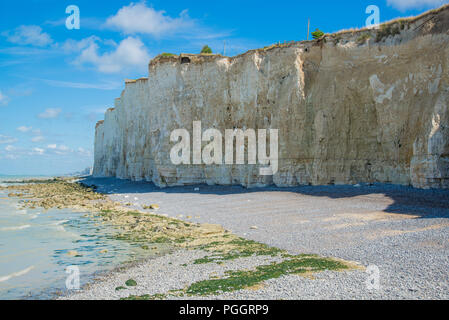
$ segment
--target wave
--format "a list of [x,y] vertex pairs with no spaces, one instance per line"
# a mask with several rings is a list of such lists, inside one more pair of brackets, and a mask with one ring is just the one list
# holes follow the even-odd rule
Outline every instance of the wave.
[[70,221],[71,220],[59,220],[61,221],[57,221],[50,224],[50,225],[55,226],[61,225]]
[[6,227],[0,228],[0,230],[5,231],[11,231],[27,229],[28,228],[32,226],[30,225],[20,225],[22,226]]
[[67,232],[64,227],[59,225],[59,226],[56,227],[56,230],[63,232]]
[[9,275],[2,277],[0,277],[0,282],[4,282],[10,280],[12,278],[21,276],[26,274],[32,270],[33,268],[34,270],[34,266],[31,266],[21,271],[13,273]]
[[61,221],[57,221],[49,224],[48,226],[54,227],[57,230],[63,232],[67,232],[64,227],[63,224],[64,224],[70,221],[71,220],[59,220]]

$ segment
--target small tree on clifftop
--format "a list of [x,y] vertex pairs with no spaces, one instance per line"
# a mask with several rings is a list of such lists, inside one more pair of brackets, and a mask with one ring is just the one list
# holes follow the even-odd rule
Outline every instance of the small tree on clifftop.
[[211,48],[207,45],[206,45],[202,48],[201,53],[202,54],[211,54],[213,53]]
[[314,32],[312,32],[313,39],[319,39],[324,36],[324,32],[320,31],[322,30],[316,29],[316,31]]

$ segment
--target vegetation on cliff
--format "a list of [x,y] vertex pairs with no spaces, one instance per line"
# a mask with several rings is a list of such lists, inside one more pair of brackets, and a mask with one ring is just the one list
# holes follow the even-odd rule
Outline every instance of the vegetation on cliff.
[[202,48],[201,53],[202,54],[211,54],[213,53],[211,48],[207,45],[206,45]]
[[318,29],[315,30],[317,31],[312,32],[313,39],[318,39],[322,38],[325,34],[325,33]]

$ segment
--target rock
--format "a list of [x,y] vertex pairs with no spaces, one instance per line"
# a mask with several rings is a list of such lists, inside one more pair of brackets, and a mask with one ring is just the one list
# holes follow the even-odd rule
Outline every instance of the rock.
[[158,210],[159,208],[160,207],[156,204],[154,204],[147,206],[148,205],[143,205],[142,208],[146,210],[150,209],[153,210]]
[[68,251],[67,254],[67,255],[72,256],[74,257],[79,256],[78,252],[74,250],[70,250],[72,251]]
[[99,252],[102,254],[106,253],[109,251],[106,249],[104,249]]
[[250,229],[251,229],[255,230],[259,228],[256,226],[251,226]]
[[130,279],[126,281],[125,284],[127,286],[137,286],[137,282],[135,280],[131,279]]

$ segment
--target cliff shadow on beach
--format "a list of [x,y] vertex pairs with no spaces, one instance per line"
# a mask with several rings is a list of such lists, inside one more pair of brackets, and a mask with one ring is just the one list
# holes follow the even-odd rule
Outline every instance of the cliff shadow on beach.
[[247,188],[241,186],[195,185],[181,186],[160,188],[151,182],[124,180],[113,178],[103,178],[85,177],[80,182],[86,185],[96,186],[98,192],[108,194],[120,194],[151,195],[164,194],[174,196],[178,195],[182,196],[182,201],[188,205],[189,194],[196,195],[222,196],[239,195],[255,195],[260,194],[260,201],[265,202],[267,194],[278,194],[281,199],[283,195],[289,195],[288,201],[293,201],[292,206],[294,207],[295,194],[299,196],[308,196],[314,198],[319,202],[321,198],[340,200],[349,199],[364,196],[369,196],[374,198],[390,199],[389,203],[383,211],[387,213],[413,215],[424,219],[449,217],[449,189],[419,189],[407,186],[384,184],[344,185],[308,186],[287,187],[283,188],[274,186]]

